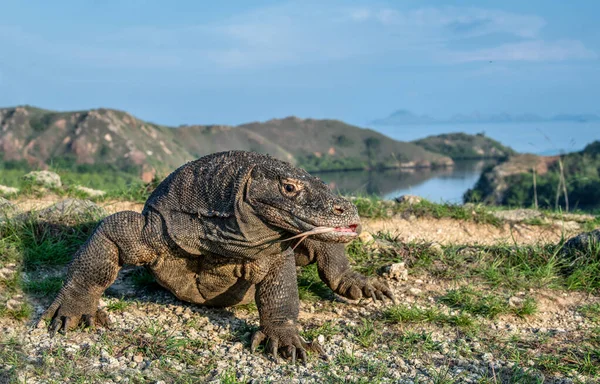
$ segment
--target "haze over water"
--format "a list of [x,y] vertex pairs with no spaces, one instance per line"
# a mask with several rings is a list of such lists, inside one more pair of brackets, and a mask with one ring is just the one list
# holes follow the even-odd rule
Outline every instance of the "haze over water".
[[589,143],[596,140],[600,140],[600,122],[545,122],[543,123],[509,123],[487,124],[455,124],[384,126],[374,126],[373,128],[380,132],[397,140],[408,141],[420,139],[427,136],[455,132],[462,132],[470,134],[483,133],[487,136],[499,141],[503,144],[511,147],[518,152],[552,155],[562,152],[570,152],[582,150]]

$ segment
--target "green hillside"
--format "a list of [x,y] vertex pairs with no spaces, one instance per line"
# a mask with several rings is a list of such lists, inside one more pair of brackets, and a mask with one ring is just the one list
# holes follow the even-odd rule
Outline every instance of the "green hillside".
[[418,145],[429,151],[450,157],[454,160],[471,159],[497,159],[504,158],[517,154],[512,148],[502,145],[501,143],[482,134],[473,135],[462,133],[451,133],[427,137],[413,142]]
[[7,162],[25,162],[31,167],[45,167],[51,164],[59,164],[63,167],[84,167],[109,166],[117,170],[133,173],[145,171],[169,172],[185,162],[215,152],[234,149],[250,150],[269,154],[305,167],[309,170],[329,170],[404,167],[420,167],[443,166],[452,164],[452,160],[444,156],[430,152],[414,144],[396,141],[374,131],[353,126],[338,121],[289,118],[272,120],[262,123],[245,124],[237,127],[196,125],[173,128],[143,121],[125,112],[108,109],[99,109],[70,112],[55,112],[27,106],[0,109],[0,160]]

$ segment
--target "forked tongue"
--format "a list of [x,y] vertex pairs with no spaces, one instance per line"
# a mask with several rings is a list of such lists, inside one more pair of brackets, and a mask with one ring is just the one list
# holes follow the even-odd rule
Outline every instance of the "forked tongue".
[[311,230],[301,233],[292,237],[281,240],[282,241],[286,241],[302,237],[303,238],[307,237],[311,235],[321,234],[325,233],[334,232],[336,229],[332,227],[326,227],[322,226],[320,227],[316,227]]

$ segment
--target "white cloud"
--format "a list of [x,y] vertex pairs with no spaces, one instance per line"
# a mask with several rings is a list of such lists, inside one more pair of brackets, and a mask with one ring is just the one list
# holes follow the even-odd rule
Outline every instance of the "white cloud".
[[502,33],[522,37],[533,37],[537,35],[546,23],[543,18],[533,15],[524,15],[502,11],[474,8],[441,7],[439,8],[427,7],[405,11],[399,11],[387,8],[354,8],[347,11],[350,19],[357,21],[374,21],[382,24],[408,28],[418,28],[431,33],[446,32],[449,39],[458,35],[469,36],[484,35],[494,33]]
[[[546,22],[542,17],[488,9],[452,7],[424,7],[406,10],[387,7],[364,6],[360,7],[335,6],[330,3],[286,3],[239,14],[228,18],[200,25],[167,27],[133,26],[100,36],[94,35],[81,39],[85,44],[71,40],[58,41],[20,31],[3,35],[0,27],[0,43],[40,53],[55,60],[79,61],[91,67],[116,68],[184,69],[195,68],[226,69],[261,68],[364,57],[376,57],[381,60],[417,64],[445,64],[487,60],[540,61],[583,59],[593,58],[597,55],[577,40],[544,41],[541,35]],[[506,43],[495,46],[485,46],[485,36],[493,36],[493,42],[503,38]],[[461,44],[478,38],[476,47],[466,51]],[[82,36],[89,32],[81,31]]]
[[581,42],[574,40],[560,40],[551,42],[540,40],[530,40],[526,41],[500,45],[496,47],[483,49],[467,52],[458,52],[450,53],[448,57],[457,62],[492,61],[554,61],[577,60],[594,59],[598,57],[596,53],[585,47]]

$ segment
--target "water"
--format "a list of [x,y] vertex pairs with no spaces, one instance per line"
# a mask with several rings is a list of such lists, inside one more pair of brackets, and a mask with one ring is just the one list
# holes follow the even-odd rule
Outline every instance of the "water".
[[424,169],[372,171],[324,172],[315,174],[328,184],[332,189],[347,195],[376,195],[389,200],[404,194],[414,194],[435,202],[462,203],[463,194],[476,183],[484,167],[489,164],[493,164],[493,161],[457,161],[453,168],[439,169]]
[[453,132],[462,132],[472,134],[483,132],[489,137],[499,141],[503,144],[511,147],[518,152],[552,155],[560,153],[578,151],[594,140],[600,140],[600,122],[550,122],[548,123],[527,123],[477,124],[450,124],[428,125],[378,126],[373,127],[378,131],[397,140],[410,141],[422,138],[427,136]]
[[[484,167],[491,162],[479,161],[457,161],[454,168],[442,169],[389,170],[381,172],[369,171],[319,173],[319,176],[333,188],[345,194],[372,194],[389,199],[405,194],[415,194],[436,202],[461,203],[464,193],[476,183]],[[594,140],[600,140],[600,122],[576,123],[552,122],[554,123],[484,124],[463,124],[383,126],[373,127],[378,131],[397,140],[406,141],[416,140],[427,136],[453,132],[461,132],[474,134],[482,132],[519,152],[533,153],[545,155],[552,155],[564,152],[578,151]]]

